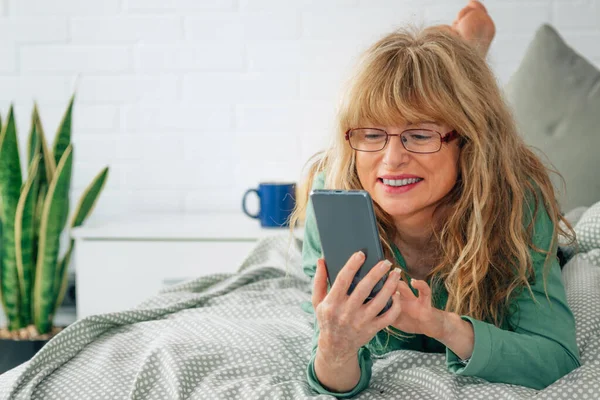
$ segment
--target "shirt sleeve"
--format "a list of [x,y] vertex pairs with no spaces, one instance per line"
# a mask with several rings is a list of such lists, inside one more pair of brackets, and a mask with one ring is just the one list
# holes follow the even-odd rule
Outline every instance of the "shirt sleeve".
[[[516,313],[510,317],[514,331],[504,330],[493,325],[467,316],[460,316],[464,320],[468,321],[473,325],[475,341],[472,356],[466,366],[460,363],[457,355],[447,348],[446,352],[448,369],[458,375],[476,376],[492,382],[499,382],[520,385],[536,389],[542,389],[580,366],[579,352],[576,343],[574,317],[568,305],[559,264],[556,258],[552,258],[546,282],[548,299],[544,290],[543,268],[546,254],[530,249],[535,273],[535,283],[530,285],[536,301],[532,299],[530,291],[525,288],[516,300],[518,308]],[[544,206],[539,204],[535,218],[532,244],[539,249],[549,250],[553,234],[553,225]]]
[[[340,398],[344,398],[353,397],[368,387],[371,378],[372,364],[371,355],[369,349],[365,346],[360,348],[358,354],[358,359],[361,375],[359,382],[351,391],[345,392],[333,392],[325,388],[318,380],[315,372],[314,365],[318,344],[319,332],[319,328],[315,313],[311,302],[302,304],[302,308],[314,315],[314,332],[312,340],[312,346],[311,357],[307,367],[307,379],[311,388],[320,394],[325,394]],[[311,202],[309,201],[306,212],[303,244],[302,253],[302,265],[304,273],[311,279],[311,289],[313,285],[313,280],[316,270],[316,260],[322,256],[321,247]],[[324,174],[321,173],[316,176],[312,188],[319,189],[324,187]]]

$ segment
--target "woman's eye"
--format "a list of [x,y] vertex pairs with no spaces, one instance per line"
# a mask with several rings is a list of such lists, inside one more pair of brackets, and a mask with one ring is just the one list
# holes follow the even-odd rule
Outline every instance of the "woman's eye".
[[417,141],[425,141],[430,140],[433,138],[433,134],[426,132],[414,132],[407,135],[409,139]]
[[385,135],[381,134],[373,133],[375,134],[367,134],[363,137],[367,140],[380,140],[385,138]]

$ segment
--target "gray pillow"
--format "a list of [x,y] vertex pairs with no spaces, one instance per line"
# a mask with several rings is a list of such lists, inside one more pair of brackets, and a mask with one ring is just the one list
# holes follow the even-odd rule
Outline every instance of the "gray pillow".
[[505,88],[506,99],[511,106],[520,132],[527,143],[541,151],[542,160],[555,168],[564,177],[566,184],[566,192],[562,192],[562,185],[554,173],[550,175],[559,193],[559,199],[563,212],[582,206],[590,206],[600,199],[600,71],[565,43],[553,27],[545,24],[538,29],[526,52],[525,57]]
[[588,209],[587,209],[578,222],[574,227],[576,234],[580,252],[585,253],[582,257],[595,265],[600,266],[600,201]]

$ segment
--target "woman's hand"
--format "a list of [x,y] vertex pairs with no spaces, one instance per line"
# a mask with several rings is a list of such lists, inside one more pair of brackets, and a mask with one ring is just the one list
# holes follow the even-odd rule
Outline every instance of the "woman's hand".
[[[341,365],[352,357],[356,357],[359,349],[373,338],[377,332],[396,321],[400,312],[400,298],[396,290],[400,274],[396,271],[390,273],[383,287],[375,297],[365,304],[363,304],[376,284],[389,270],[391,263],[385,260],[377,264],[356,286],[350,295],[347,294],[351,284],[357,272],[366,259],[362,252],[357,252],[348,261],[337,276],[328,294],[327,291],[327,276],[324,259],[318,259],[314,282],[312,301],[320,331],[318,342],[318,350],[329,365]],[[376,316],[385,306],[391,296],[393,300],[392,307],[380,316]]]
[[423,334],[438,340],[445,336],[446,312],[438,309],[432,306],[431,293],[431,289],[425,281],[412,279],[412,283],[413,287],[418,290],[419,297],[416,297],[406,282],[402,281],[398,282],[397,289],[400,296],[399,298],[401,311],[398,317],[391,325],[405,333]]

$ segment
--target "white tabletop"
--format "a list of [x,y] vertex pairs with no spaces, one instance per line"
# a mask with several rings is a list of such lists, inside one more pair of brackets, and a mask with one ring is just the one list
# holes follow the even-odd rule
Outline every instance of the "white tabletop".
[[[289,227],[261,228],[259,220],[248,217],[240,212],[205,212],[207,213],[179,214],[148,214],[126,215],[105,220],[87,223],[83,226],[73,229],[72,236],[77,239],[106,240],[243,240],[252,241],[267,236],[278,234],[290,234]],[[296,237],[302,237],[303,229],[299,226],[294,233]]]

